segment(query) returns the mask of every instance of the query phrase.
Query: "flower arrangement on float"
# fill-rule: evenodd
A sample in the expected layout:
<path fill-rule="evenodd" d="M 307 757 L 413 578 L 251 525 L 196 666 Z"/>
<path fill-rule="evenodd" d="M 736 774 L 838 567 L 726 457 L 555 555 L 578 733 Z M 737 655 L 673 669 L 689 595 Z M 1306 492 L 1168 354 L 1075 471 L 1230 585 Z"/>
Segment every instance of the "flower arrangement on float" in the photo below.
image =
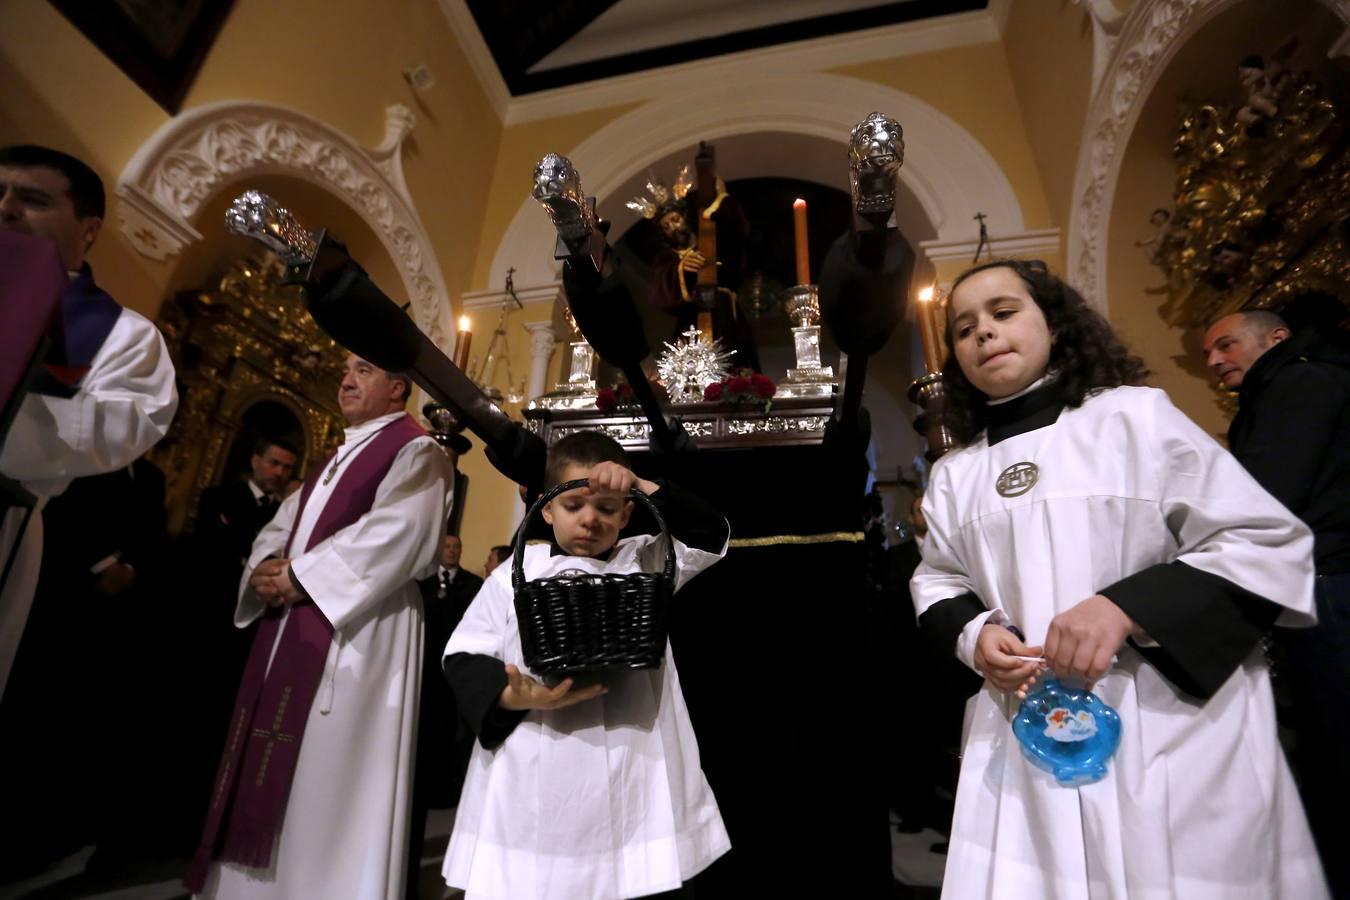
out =
<path fill-rule="evenodd" d="M 775 382 L 767 376 L 748 368 L 741 368 L 720 381 L 709 384 L 704 388 L 704 400 L 708 402 L 716 402 L 735 405 L 763 405 L 764 412 L 768 412 L 777 389 Z"/>

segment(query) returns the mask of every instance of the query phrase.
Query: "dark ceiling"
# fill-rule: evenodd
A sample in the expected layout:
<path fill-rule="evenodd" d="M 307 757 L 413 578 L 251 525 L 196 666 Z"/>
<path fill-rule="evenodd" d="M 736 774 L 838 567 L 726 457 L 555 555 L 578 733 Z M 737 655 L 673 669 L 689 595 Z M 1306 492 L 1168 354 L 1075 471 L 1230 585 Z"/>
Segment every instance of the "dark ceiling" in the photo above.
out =
<path fill-rule="evenodd" d="M 779 21 L 763 26 L 631 52 L 622 51 L 582 62 L 550 68 L 535 67 L 620 1 L 612 0 L 467 0 L 467 5 L 511 95 L 516 96 L 716 56 L 792 42 L 983 9 L 988 0 L 904 0 L 808 18 Z"/>

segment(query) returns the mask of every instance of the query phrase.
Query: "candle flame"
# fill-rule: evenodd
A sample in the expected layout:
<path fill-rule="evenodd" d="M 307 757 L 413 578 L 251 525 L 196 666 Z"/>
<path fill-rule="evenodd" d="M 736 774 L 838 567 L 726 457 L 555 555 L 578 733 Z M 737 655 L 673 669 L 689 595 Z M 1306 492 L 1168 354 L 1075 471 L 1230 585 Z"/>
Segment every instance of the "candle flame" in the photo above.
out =
<path fill-rule="evenodd" d="M 918 299 L 923 302 L 928 302 L 933 299 L 934 291 L 933 287 L 929 286 L 922 289 L 918 295 Z"/>
<path fill-rule="evenodd" d="M 806 209 L 806 202 L 803 198 L 798 198 L 794 200 L 793 207 L 795 209 Z"/>
<path fill-rule="evenodd" d="M 459 319 L 459 330 L 466 332 L 470 330 L 470 318 L 466 315 L 462 315 Z"/>

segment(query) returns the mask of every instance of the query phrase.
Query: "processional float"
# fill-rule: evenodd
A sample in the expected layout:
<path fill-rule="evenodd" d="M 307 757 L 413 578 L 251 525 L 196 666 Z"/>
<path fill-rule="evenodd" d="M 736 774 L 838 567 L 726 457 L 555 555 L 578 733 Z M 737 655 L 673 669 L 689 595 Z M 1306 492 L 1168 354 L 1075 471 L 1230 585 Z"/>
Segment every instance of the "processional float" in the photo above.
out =
<path fill-rule="evenodd" d="M 879 738 L 871 733 L 882 698 L 869 692 L 879 678 L 859 678 L 859 652 L 871 639 L 863 587 L 864 554 L 860 512 L 870 428 L 862 400 L 868 360 L 888 341 L 905 309 L 915 255 L 895 224 L 896 177 L 903 163 L 902 130 L 894 119 L 874 113 L 852 130 L 848 153 L 853 212 L 850 228 L 828 248 L 817 284 L 802 267 L 787 302 L 797 359 L 771 409 L 740 409 L 708 402 L 675 402 L 654 384 L 655 365 L 634 297 L 579 173 L 567 158 L 550 153 L 534 168 L 532 194 L 554 223 L 567 303 L 578 330 L 595 353 L 625 374 L 635 409 L 604 411 L 579 404 L 576 396 L 526 409 L 524 426 L 510 419 L 386 297 L 340 244 L 324 231 L 305 230 L 283 207 L 252 191 L 240 197 L 227 216 L 230 230 L 258 239 L 282 257 L 317 323 L 344 347 L 388 370 L 404 372 L 485 444 L 488 457 L 508 479 L 540 492 L 546 445 L 577 429 L 602 429 L 631 450 L 634 468 L 647 477 L 667 476 L 714 499 L 732 523 L 732 540 L 726 558 L 683 588 L 673 606 L 671 640 L 708 775 L 735 847 L 713 882 L 700 884 L 700 897 L 741 897 L 756 892 L 789 895 L 810 884 L 852 897 L 889 897 L 892 879 Z M 939 449 L 940 375 L 930 374 L 914 383 L 914 395 L 925 407 L 931 454 Z M 791 687 L 748 704 L 732 689 L 749 673 Z M 838 383 L 818 355 L 822 323 L 846 357 Z M 716 290 L 696 292 L 698 304 L 716 303 Z M 849 740 L 839 738 L 843 722 L 852 730 Z"/>

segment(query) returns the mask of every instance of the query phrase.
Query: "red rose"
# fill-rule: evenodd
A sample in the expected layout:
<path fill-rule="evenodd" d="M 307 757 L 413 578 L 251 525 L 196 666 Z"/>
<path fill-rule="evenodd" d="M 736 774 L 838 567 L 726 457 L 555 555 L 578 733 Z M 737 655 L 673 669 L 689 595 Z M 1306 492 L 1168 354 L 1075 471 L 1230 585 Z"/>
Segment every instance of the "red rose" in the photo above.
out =
<path fill-rule="evenodd" d="M 726 392 L 733 395 L 744 394 L 750 390 L 750 380 L 743 376 L 737 375 L 729 378 L 724 382 Z"/>
<path fill-rule="evenodd" d="M 595 404 L 598 409 L 603 412 L 607 412 L 615 408 L 618 402 L 617 396 L 614 390 L 609 388 L 602 388 L 597 393 Z"/>
<path fill-rule="evenodd" d="M 762 374 L 753 374 L 750 379 L 751 386 L 757 396 L 764 399 L 772 398 L 776 392 L 776 385 L 770 378 Z"/>
<path fill-rule="evenodd" d="M 617 394 L 618 398 L 626 403 L 633 400 L 634 394 L 632 386 L 627 382 L 622 382 L 617 385 Z"/>
<path fill-rule="evenodd" d="M 716 402 L 722 399 L 724 391 L 723 384 L 715 382 L 706 386 L 704 392 L 704 400 L 710 402 Z"/>

